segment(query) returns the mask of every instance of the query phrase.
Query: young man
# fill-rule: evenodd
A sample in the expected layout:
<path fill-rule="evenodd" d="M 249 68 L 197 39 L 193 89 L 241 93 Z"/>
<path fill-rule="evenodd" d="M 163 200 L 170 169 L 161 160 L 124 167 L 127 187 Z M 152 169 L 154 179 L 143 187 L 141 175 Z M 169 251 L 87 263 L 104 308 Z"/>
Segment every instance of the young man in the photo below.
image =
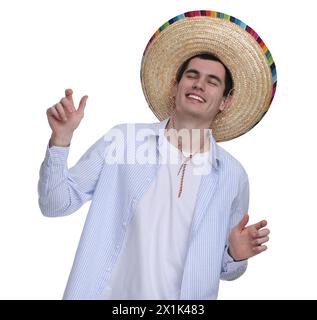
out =
<path fill-rule="evenodd" d="M 264 220 L 247 227 L 249 190 L 247 175 L 241 164 L 216 144 L 216 140 L 228 140 L 243 134 L 257 123 L 269 106 L 274 93 L 274 79 L 272 71 L 259 44 L 261 39 L 251 38 L 251 28 L 245 28 L 217 13 L 204 11 L 184 14 L 173 19 L 152 37 L 145 51 L 142 63 L 141 78 L 144 92 L 149 105 L 161 122 L 152 124 L 119 125 L 113 128 L 90 148 L 73 168 L 67 169 L 67 157 L 72 136 L 83 117 L 87 96 L 81 99 L 77 110 L 74 105 L 70 88 L 60 102 L 48 109 L 47 114 L 52 133 L 45 159 L 41 167 L 39 186 L 39 203 L 44 216 L 62 216 L 74 213 L 85 201 L 92 200 L 64 297 L 66 299 L 216 299 L 220 279 L 231 280 L 240 276 L 246 269 L 247 259 L 266 250 L 269 231 Z M 242 43 L 246 46 L 247 54 L 234 56 L 243 48 Z"/>

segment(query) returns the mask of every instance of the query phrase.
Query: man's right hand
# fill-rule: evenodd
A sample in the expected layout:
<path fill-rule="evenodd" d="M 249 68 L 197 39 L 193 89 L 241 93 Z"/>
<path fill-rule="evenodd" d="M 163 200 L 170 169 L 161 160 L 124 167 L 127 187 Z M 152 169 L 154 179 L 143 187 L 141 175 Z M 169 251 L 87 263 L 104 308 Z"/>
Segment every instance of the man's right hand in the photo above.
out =
<path fill-rule="evenodd" d="M 72 89 L 65 89 L 65 97 L 62 98 L 59 103 L 56 104 L 47 110 L 47 116 L 49 124 L 52 130 L 52 134 L 49 146 L 62 146 L 64 147 L 69 146 L 74 132 L 79 125 L 84 115 L 84 111 L 88 97 L 89 96 L 83 96 L 80 101 L 78 109 L 75 108 L 72 96 L 73 92 Z"/>

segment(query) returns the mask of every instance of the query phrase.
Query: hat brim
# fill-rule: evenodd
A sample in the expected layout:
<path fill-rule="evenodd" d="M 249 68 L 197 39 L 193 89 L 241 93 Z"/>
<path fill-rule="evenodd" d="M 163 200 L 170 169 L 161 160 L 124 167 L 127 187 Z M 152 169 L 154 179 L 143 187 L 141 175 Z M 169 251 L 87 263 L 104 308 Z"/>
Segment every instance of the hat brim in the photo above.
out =
<path fill-rule="evenodd" d="M 144 94 L 150 108 L 159 120 L 165 119 L 170 115 L 174 103 L 171 90 L 175 81 L 177 71 L 181 64 L 189 58 L 200 53 L 210 52 L 217 56 L 227 67 L 231 72 L 234 84 L 234 91 L 230 107 L 223 112 L 218 113 L 212 124 L 213 137 L 218 141 L 227 141 L 246 133 L 260 121 L 269 108 L 275 92 L 276 84 L 276 74 L 275 65 L 271 55 L 263 41 L 253 30 L 238 19 L 222 14 L 211 11 L 194 11 L 175 17 L 165 24 L 153 35 L 144 52 L 141 67 L 141 81 Z"/>

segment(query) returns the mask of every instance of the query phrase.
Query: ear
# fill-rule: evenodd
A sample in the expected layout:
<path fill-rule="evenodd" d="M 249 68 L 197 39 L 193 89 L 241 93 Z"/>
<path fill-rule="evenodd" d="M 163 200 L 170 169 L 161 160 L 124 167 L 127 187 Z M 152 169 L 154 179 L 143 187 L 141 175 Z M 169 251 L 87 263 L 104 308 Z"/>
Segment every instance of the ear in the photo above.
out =
<path fill-rule="evenodd" d="M 172 91 L 171 89 L 172 97 L 175 98 L 176 96 L 177 91 L 178 87 L 178 84 L 176 80 L 173 80 Z"/>
<path fill-rule="evenodd" d="M 229 108 L 232 102 L 232 97 L 233 96 L 229 95 L 225 97 L 224 97 L 219 107 L 219 111 L 222 112 L 228 108 Z"/>

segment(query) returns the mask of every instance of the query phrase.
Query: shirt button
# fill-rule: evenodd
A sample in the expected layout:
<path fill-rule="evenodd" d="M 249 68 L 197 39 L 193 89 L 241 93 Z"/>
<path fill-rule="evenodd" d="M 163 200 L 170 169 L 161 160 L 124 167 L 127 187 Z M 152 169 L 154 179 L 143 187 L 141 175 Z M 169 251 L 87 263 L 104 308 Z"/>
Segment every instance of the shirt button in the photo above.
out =
<path fill-rule="evenodd" d="M 109 267 L 105 270 L 108 272 L 112 271 L 111 270 L 111 268 Z"/>
<path fill-rule="evenodd" d="M 120 247 L 120 245 L 116 245 L 116 249 L 119 249 Z"/>

